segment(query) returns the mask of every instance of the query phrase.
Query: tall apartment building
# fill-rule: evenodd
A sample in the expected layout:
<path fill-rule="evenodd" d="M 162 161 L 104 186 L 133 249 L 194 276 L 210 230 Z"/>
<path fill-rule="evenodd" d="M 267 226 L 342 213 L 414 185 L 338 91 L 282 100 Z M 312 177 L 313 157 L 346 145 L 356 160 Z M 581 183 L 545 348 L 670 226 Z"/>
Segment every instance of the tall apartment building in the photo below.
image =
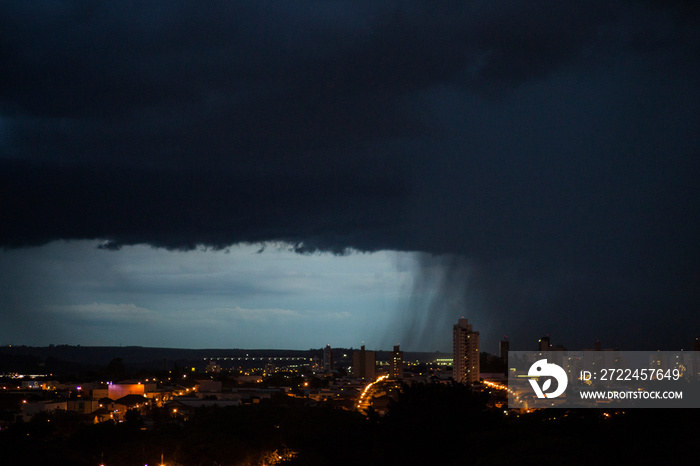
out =
<path fill-rule="evenodd" d="M 373 381 L 376 376 L 376 351 L 366 351 L 364 345 L 362 345 L 360 351 L 353 351 L 353 361 L 352 372 L 354 377 Z"/>
<path fill-rule="evenodd" d="M 330 345 L 327 345 L 324 349 L 323 353 L 324 363 L 324 368 L 323 366 L 324 371 L 332 371 L 334 368 L 334 362 L 333 353 L 332 349 Z"/>
<path fill-rule="evenodd" d="M 395 345 L 391 357 L 390 365 L 389 370 L 389 374 L 390 378 L 395 379 L 403 379 L 403 351 L 400 351 L 400 345 Z"/>
<path fill-rule="evenodd" d="M 461 383 L 470 384 L 479 382 L 480 365 L 479 344 L 479 332 L 473 331 L 472 326 L 467 319 L 461 318 L 453 328 L 453 368 L 454 372 L 453 376 L 454 380 Z"/>
<path fill-rule="evenodd" d="M 499 342 L 499 356 L 503 363 L 507 364 L 508 360 L 509 344 L 507 337 L 504 338 L 504 339 Z"/>

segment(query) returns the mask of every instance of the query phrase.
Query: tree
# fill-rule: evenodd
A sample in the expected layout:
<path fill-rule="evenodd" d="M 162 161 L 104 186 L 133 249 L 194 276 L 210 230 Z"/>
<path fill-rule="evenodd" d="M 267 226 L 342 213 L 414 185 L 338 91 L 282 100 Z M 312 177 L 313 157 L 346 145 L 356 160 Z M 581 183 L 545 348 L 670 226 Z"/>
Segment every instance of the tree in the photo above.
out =
<path fill-rule="evenodd" d="M 110 362 L 105 369 L 105 374 L 107 379 L 114 381 L 122 380 L 126 378 L 126 369 L 122 358 L 113 358 Z"/>

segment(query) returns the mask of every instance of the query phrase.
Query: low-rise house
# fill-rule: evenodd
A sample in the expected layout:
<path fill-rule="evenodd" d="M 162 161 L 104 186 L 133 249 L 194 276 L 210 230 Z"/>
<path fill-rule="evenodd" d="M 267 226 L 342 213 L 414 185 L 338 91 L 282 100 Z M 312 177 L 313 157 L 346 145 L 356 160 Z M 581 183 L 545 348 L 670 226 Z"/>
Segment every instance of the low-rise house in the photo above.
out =
<path fill-rule="evenodd" d="M 23 403 L 22 410 L 23 420 L 26 422 L 30 421 L 33 416 L 41 412 L 47 412 L 59 410 L 67 410 L 67 400 L 60 401 L 51 400 L 47 401 L 40 401 Z"/>

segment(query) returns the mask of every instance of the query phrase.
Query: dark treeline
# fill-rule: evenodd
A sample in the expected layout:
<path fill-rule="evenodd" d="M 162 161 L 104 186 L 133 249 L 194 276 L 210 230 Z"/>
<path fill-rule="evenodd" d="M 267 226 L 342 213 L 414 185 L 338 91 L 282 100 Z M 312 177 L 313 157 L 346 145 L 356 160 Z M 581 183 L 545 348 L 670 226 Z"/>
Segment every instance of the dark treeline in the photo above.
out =
<path fill-rule="evenodd" d="M 161 454 L 167 466 L 253 465 L 274 464 L 282 457 L 287 465 L 376 465 L 411 464 L 480 465 L 545 464 L 554 460 L 567 465 L 602 464 L 667 464 L 672 457 L 675 464 L 698 464 L 685 461 L 694 458 L 695 414 L 693 410 L 634 410 L 617 414 L 595 409 L 577 411 L 543 410 L 525 415 L 486 408 L 486 398 L 460 385 L 429 384 L 406 387 L 384 417 L 371 411 L 367 417 L 355 412 L 305 405 L 301 400 L 285 397 L 237 407 L 199 409 L 185 421 L 173 418 L 162 409 L 153 412 L 148 430 L 136 411 L 127 416 L 126 422 L 93 424 L 82 416 L 66 411 L 37 415 L 30 422 L 17 424 L 0 433 L 2 465 L 86 465 L 125 466 L 160 464 Z"/>
<path fill-rule="evenodd" d="M 50 373 L 62 375 L 81 373 L 107 364 L 118 357 L 127 363 L 127 367 L 130 371 L 161 369 L 171 370 L 176 366 L 195 366 L 203 369 L 210 358 L 281 357 L 309 359 L 315 357 L 322 357 L 322 349 L 298 350 L 258 349 L 201 349 L 161 348 L 134 346 L 115 347 L 111 346 L 50 345 L 41 347 L 37 346 L 14 345 L 10 346 L 0 346 L 0 372 L 21 372 L 33 374 Z"/>

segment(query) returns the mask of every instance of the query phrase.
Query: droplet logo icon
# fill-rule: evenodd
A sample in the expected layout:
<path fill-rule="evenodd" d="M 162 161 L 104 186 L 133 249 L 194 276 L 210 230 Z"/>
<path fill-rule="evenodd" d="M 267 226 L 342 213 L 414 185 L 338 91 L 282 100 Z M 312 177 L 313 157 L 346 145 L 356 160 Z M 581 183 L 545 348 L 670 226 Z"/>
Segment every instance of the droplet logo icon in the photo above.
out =
<path fill-rule="evenodd" d="M 552 363 L 547 363 L 547 359 L 542 359 L 535 362 L 529 369 L 528 374 L 530 384 L 538 398 L 555 398 L 563 394 L 567 387 L 568 383 L 568 379 L 566 373 L 559 365 Z M 551 389 L 553 379 L 557 381 L 557 387 L 551 392 L 547 392 Z M 539 378 L 546 378 L 540 388 L 539 382 Z"/>

